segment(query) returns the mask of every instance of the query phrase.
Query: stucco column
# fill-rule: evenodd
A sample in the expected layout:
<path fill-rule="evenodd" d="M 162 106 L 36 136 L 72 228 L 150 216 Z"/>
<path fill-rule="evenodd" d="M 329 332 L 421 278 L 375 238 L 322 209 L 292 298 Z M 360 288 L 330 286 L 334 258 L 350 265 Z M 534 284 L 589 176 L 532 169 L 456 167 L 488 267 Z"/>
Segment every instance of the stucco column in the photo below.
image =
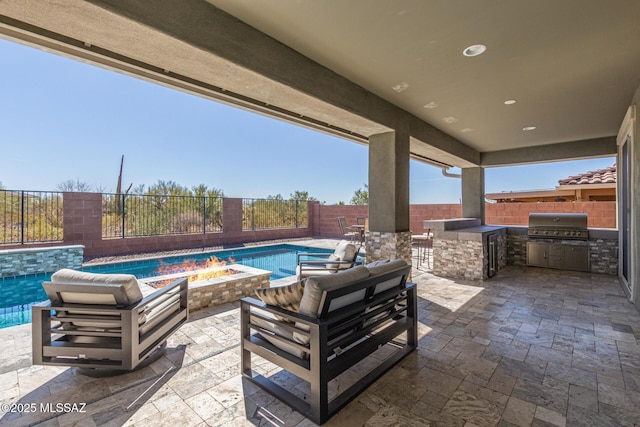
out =
<path fill-rule="evenodd" d="M 409 136 L 408 132 L 396 131 L 373 135 L 369 139 L 369 230 L 366 241 L 367 262 L 388 258 L 401 258 L 411 263 L 411 234 L 409 230 Z"/>
<path fill-rule="evenodd" d="M 478 167 L 472 168 L 462 168 L 462 216 L 466 218 L 477 218 L 481 219 L 481 223 L 485 225 L 485 185 L 484 168 Z"/>

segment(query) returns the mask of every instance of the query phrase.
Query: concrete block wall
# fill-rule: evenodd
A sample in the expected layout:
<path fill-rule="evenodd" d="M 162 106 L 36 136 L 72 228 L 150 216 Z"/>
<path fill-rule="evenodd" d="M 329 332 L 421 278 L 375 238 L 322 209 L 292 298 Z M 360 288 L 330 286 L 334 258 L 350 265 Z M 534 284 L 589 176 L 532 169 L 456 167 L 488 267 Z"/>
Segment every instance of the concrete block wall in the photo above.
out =
<path fill-rule="evenodd" d="M 257 241 L 303 238 L 307 237 L 342 238 L 337 220 L 338 216 L 345 216 L 347 224 L 357 224 L 357 217 L 368 216 L 368 205 L 323 205 L 316 201 L 308 203 L 308 227 L 264 230 L 242 230 L 242 198 L 225 198 L 223 204 L 223 232 L 126 238 L 102 239 L 102 194 L 66 192 L 63 201 L 64 229 L 63 242 L 22 245 L 3 245 L 2 249 L 46 247 L 69 245 L 84 245 L 84 255 L 89 257 L 226 245 Z M 590 228 L 616 228 L 616 202 L 565 202 L 560 203 L 486 203 L 486 223 L 490 225 L 527 225 L 529 212 L 573 212 L 588 213 Z M 429 219 L 445 219 L 461 217 L 461 204 L 414 204 L 410 208 L 410 234 L 420 234 L 425 232 L 422 222 Z"/>
<path fill-rule="evenodd" d="M 591 202 L 548 202 L 526 203 L 487 203 L 485 206 L 485 223 L 488 225 L 515 225 L 528 226 L 528 221 L 529 213 L 586 213 L 588 216 L 588 228 L 616 228 L 616 201 L 604 202 Z"/>
<path fill-rule="evenodd" d="M 312 227 L 256 230 L 242 230 L 242 199 L 236 198 L 225 198 L 223 202 L 223 232 L 135 237 L 102 239 L 102 193 L 64 193 L 64 244 L 83 244 L 85 248 L 85 256 L 90 257 L 184 249 L 226 245 L 250 242 L 311 237 Z"/>
<path fill-rule="evenodd" d="M 410 206 L 410 229 L 412 234 L 422 234 L 427 231 L 423 226 L 423 220 L 433 220 L 457 218 L 461 217 L 462 208 L 460 204 L 415 204 Z"/>
<path fill-rule="evenodd" d="M 312 208 L 318 212 L 314 212 L 313 236 L 325 238 L 343 238 L 340 230 L 337 218 L 341 216 L 345 217 L 347 225 L 357 224 L 357 217 L 363 216 L 368 217 L 368 205 L 327 205 L 315 204 Z"/>
<path fill-rule="evenodd" d="M 63 239 L 66 244 L 84 244 L 87 248 L 87 243 L 91 246 L 90 242 L 102 239 L 102 193 L 85 193 L 65 192 L 63 195 Z"/>

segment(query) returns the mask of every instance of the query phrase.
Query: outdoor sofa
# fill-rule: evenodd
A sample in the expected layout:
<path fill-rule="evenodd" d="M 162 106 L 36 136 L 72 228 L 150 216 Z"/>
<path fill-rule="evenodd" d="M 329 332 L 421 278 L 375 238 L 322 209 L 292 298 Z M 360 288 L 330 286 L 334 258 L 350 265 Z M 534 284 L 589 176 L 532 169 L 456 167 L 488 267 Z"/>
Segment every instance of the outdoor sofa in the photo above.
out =
<path fill-rule="evenodd" d="M 108 375 L 130 371 L 145 365 L 156 359 L 165 347 L 167 338 L 188 320 L 188 284 L 186 278 L 178 280 L 161 289 L 156 290 L 146 285 L 139 284 L 135 276 L 127 274 L 97 274 L 65 269 L 52 274 L 51 281 L 42 283 L 49 301 L 34 305 L 32 309 L 32 345 L 34 365 L 72 366 L 79 368 L 81 373 L 92 375 Z"/>
<path fill-rule="evenodd" d="M 305 282 L 297 282 L 286 287 L 261 289 L 257 293 L 262 300 L 248 297 L 241 300 L 241 367 L 243 376 L 261 387 L 316 423 L 322 424 L 417 346 L 417 308 L 415 284 L 406 282 L 411 268 L 402 259 L 375 265 L 358 266 L 329 275 L 309 277 Z M 309 383 L 309 396 L 299 397 L 299 391 L 290 389 L 257 373 L 252 366 L 252 354 L 261 357 Z M 375 367 L 330 400 L 329 383 L 381 347 L 394 350 L 381 361 L 375 358 Z"/>

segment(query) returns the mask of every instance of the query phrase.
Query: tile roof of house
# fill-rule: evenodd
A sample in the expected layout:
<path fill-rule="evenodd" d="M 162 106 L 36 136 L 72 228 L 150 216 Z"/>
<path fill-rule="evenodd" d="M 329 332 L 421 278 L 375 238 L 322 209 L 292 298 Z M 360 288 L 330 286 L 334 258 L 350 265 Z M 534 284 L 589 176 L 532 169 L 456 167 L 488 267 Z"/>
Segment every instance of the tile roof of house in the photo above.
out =
<path fill-rule="evenodd" d="M 594 171 L 590 171 L 582 174 L 572 176 L 558 181 L 559 185 L 575 185 L 592 184 L 615 183 L 617 179 L 616 166 L 616 162 L 612 166 L 602 169 Z"/>

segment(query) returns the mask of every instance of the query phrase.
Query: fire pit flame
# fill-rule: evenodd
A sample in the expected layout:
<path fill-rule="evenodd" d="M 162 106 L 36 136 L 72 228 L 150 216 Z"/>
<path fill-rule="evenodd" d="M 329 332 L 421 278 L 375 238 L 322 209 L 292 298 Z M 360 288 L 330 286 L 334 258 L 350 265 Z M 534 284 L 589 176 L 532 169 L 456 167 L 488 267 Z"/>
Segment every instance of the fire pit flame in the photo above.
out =
<path fill-rule="evenodd" d="M 206 260 L 202 261 L 185 260 L 183 263 L 176 265 L 168 265 L 160 266 L 157 271 L 158 276 L 174 275 L 180 273 L 185 273 L 189 283 L 203 281 L 215 278 L 230 276 L 238 273 L 238 271 L 230 268 L 224 268 L 227 262 L 234 263 L 233 259 L 229 257 L 228 261 L 222 260 L 212 256 Z M 149 283 L 155 288 L 161 288 L 171 283 L 175 279 L 168 279 Z M 193 275 L 188 273 L 193 271 Z"/>

